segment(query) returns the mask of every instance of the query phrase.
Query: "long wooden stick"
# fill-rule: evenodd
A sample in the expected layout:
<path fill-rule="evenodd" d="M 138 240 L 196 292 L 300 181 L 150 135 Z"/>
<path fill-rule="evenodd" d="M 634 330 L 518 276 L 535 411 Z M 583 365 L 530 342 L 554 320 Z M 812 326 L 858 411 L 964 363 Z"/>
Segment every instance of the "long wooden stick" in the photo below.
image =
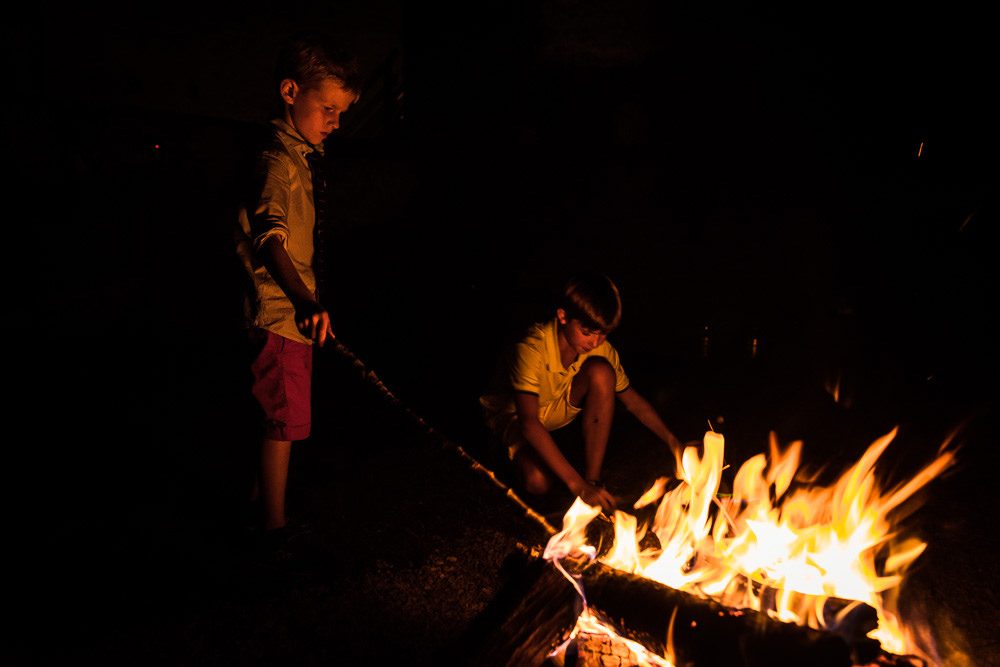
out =
<path fill-rule="evenodd" d="M 410 419 L 443 444 L 446 448 L 455 452 L 468 463 L 471 469 L 485 477 L 514 503 L 551 535 L 558 532 L 545 518 L 526 503 L 508 486 L 498 479 L 494 473 L 466 452 L 463 448 L 440 432 L 403 404 L 384 384 L 357 356 L 338 340 L 331 341 L 335 350 L 348 361 L 357 370 L 367 382 L 377 389 L 384 398 L 407 415 Z"/>

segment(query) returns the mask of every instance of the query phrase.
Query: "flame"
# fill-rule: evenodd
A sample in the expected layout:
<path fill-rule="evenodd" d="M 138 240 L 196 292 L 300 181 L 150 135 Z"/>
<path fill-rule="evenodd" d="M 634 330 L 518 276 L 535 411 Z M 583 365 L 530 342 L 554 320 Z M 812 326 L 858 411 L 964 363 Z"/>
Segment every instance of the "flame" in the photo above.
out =
<path fill-rule="evenodd" d="M 837 403 L 847 408 L 851 407 L 852 402 L 851 397 L 844 387 L 844 383 L 841 372 L 838 371 L 833 378 L 827 379 L 823 384 L 823 388 L 832 399 Z"/>
<path fill-rule="evenodd" d="M 564 656 L 567 646 L 583 633 L 602 636 L 612 641 L 620 642 L 630 650 L 630 659 L 628 664 L 638 667 L 675 667 L 672 646 L 672 633 L 677 611 L 675 608 L 669 627 L 669 634 L 667 644 L 667 656 L 661 656 L 649 650 L 640 643 L 620 636 L 613 629 L 592 613 L 585 609 L 580 615 L 572 632 L 565 642 L 550 653 L 548 657 Z"/>
<path fill-rule="evenodd" d="M 733 607 L 764 611 L 780 620 L 818 628 L 826 627 L 823 603 L 830 597 L 869 604 L 877 611 L 879 627 L 870 634 L 888 651 L 899 654 L 923 654 L 900 626 L 895 606 L 896 593 L 906 571 L 927 546 L 918 539 L 899 540 L 888 515 L 955 462 L 953 452 L 942 449 L 937 458 L 906 482 L 890 490 L 881 490 L 875 474 L 875 463 L 897 434 L 896 429 L 874 441 L 858 461 L 831 485 L 805 484 L 799 469 L 801 440 L 782 450 L 772 432 L 769 457 L 761 453 L 744 462 L 735 475 L 730 499 L 718 494 L 724 468 L 724 436 L 714 432 L 705 433 L 701 455 L 696 447 L 687 447 L 677 461 L 679 484 L 668 490 L 671 480 L 662 477 L 634 505 L 638 509 L 658 502 L 653 521 L 644 531 L 657 536 L 659 547 L 641 549 L 636 517 L 618 510 L 614 515 L 615 544 L 600 560 L 606 564 Z M 585 543 L 585 525 L 600 512 L 578 500 L 567 514 L 564 530 L 550 540 L 545 557 L 585 554 L 594 559 L 595 548 Z M 773 593 L 765 603 L 764 591 Z"/>
<path fill-rule="evenodd" d="M 630 650 L 630 656 L 636 659 L 628 663 L 637 667 L 674 667 L 671 656 L 665 658 L 654 653 L 638 642 L 628 639 L 617 634 L 614 630 L 588 611 L 584 611 L 577 620 L 576 625 L 566 643 L 573 641 L 582 633 L 601 635 L 615 641 L 621 642 Z M 565 651 L 565 645 L 558 648 L 549 655 L 550 658 Z M 674 617 L 678 614 L 674 609 Z M 671 631 L 674 626 L 671 622 Z"/>

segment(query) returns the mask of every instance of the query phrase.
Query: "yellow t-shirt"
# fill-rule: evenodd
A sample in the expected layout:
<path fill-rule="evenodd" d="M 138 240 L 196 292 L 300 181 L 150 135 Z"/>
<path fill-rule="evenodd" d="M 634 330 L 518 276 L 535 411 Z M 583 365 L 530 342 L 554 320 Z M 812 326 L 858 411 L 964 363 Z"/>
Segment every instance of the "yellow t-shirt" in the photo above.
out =
<path fill-rule="evenodd" d="M 533 325 L 517 345 L 501 360 L 488 393 L 480 398 L 488 426 L 499 433 L 516 412 L 514 394 L 520 392 L 537 395 L 539 400 L 539 417 L 544 427 L 550 431 L 568 424 L 579 411 L 568 402 L 573 379 L 587 359 L 597 356 L 605 358 L 616 371 L 616 392 L 621 392 L 629 388 L 629 381 L 621 365 L 617 351 L 607 340 L 586 354 L 579 355 L 568 368 L 563 367 L 559 353 L 557 319 L 546 322 Z"/>

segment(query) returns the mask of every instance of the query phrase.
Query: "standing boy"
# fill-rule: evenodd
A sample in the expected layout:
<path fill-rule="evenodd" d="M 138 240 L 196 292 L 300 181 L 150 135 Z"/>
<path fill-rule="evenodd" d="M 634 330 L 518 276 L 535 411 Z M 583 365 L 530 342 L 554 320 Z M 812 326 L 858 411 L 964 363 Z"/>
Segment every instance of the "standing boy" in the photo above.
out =
<path fill-rule="evenodd" d="M 607 512 L 615 510 L 615 500 L 601 483 L 600 477 L 617 397 L 634 416 L 677 453 L 683 445 L 669 430 L 649 402 L 633 389 L 607 336 L 618 326 L 621 315 L 621 303 L 618 291 L 610 279 L 599 273 L 581 273 L 568 280 L 555 319 L 533 325 L 517 345 L 502 359 L 488 394 L 480 398 L 488 426 L 506 444 L 515 468 L 529 493 L 541 494 L 549 490 L 554 481 L 561 481 L 577 496 L 592 506 L 600 506 Z M 582 474 L 571 465 L 552 438 L 550 432 L 568 424 L 582 412 L 585 469 Z"/>
<path fill-rule="evenodd" d="M 250 309 L 251 329 L 260 349 L 253 363 L 253 393 L 265 414 L 264 433 L 261 443 L 257 494 L 262 510 L 262 527 L 267 531 L 279 531 L 286 526 L 285 495 L 292 442 L 308 437 L 311 426 L 312 343 L 320 345 L 333 336 L 329 314 L 317 298 L 314 237 L 322 221 L 316 199 L 323 187 L 324 141 L 339 125 L 341 115 L 359 98 L 360 78 L 356 61 L 329 39 L 318 35 L 303 35 L 288 40 L 279 56 L 274 81 L 282 102 L 282 115 L 271 121 L 270 136 L 256 162 L 254 183 L 240 211 L 241 235 L 237 246 L 256 292 Z"/>

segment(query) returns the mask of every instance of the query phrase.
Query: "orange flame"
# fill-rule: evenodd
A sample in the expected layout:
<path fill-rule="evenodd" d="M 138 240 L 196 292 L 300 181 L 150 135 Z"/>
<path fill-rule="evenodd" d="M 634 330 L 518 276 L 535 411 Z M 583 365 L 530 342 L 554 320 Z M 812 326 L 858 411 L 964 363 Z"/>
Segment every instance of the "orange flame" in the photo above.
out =
<path fill-rule="evenodd" d="M 759 454 L 746 461 L 735 475 L 732 498 L 718 498 L 723 465 L 724 436 L 707 431 L 702 456 L 694 446 L 684 449 L 677 466 L 680 483 L 668 491 L 670 480 L 662 477 L 634 504 L 637 509 L 659 501 L 654 518 L 647 530 L 659 539 L 659 547 L 640 549 L 636 517 L 620 511 L 614 513 L 615 544 L 601 562 L 624 571 L 637 573 L 670 586 L 735 607 L 765 611 L 780 620 L 818 628 L 824 627 L 823 603 L 830 596 L 870 604 L 878 613 L 879 627 L 871 633 L 889 653 L 923 654 L 899 625 L 893 600 L 906 571 L 927 545 L 914 538 L 899 542 L 887 515 L 954 463 L 954 453 L 946 450 L 911 479 L 893 489 L 881 492 L 875 474 L 875 463 L 896 435 L 896 429 L 873 442 L 855 465 L 843 473 L 832 486 L 795 485 L 802 443 L 797 441 L 781 451 L 772 432 L 769 457 Z M 586 544 L 584 529 L 600 508 L 590 508 L 578 499 L 566 517 L 565 529 L 550 541 L 545 557 L 585 553 L 593 559 L 595 548 Z M 764 589 L 777 592 L 774 609 L 762 602 Z"/>

